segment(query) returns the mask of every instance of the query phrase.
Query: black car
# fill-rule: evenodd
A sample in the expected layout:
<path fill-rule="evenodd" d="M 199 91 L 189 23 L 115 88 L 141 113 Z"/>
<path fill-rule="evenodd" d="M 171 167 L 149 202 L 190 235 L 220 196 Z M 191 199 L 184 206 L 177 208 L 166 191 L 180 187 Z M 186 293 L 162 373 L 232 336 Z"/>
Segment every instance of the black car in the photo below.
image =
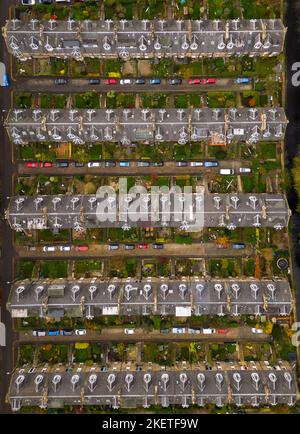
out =
<path fill-rule="evenodd" d="M 141 78 L 137 78 L 134 83 L 135 84 L 136 84 L 140 85 L 145 84 L 145 79 Z"/>
<path fill-rule="evenodd" d="M 54 80 L 54 84 L 59 85 L 64 85 L 68 83 L 68 80 L 65 78 L 57 78 Z"/>
<path fill-rule="evenodd" d="M 62 334 L 65 336 L 72 336 L 73 334 L 73 329 L 69 328 L 66 328 L 62 330 Z"/>
<path fill-rule="evenodd" d="M 84 167 L 85 165 L 85 163 L 79 162 L 75 162 L 75 167 Z"/>
<path fill-rule="evenodd" d="M 182 84 L 182 79 L 178 78 L 173 78 L 175 79 L 170 79 L 169 82 L 170 85 L 178 85 Z"/>
<path fill-rule="evenodd" d="M 158 243 L 154 243 L 153 245 L 152 243 L 152 248 L 155 249 L 162 249 L 164 248 L 164 244 Z"/>
<path fill-rule="evenodd" d="M 176 164 L 177 167 L 186 167 L 188 166 L 188 162 L 186 161 L 177 161 Z"/>
<path fill-rule="evenodd" d="M 105 161 L 105 167 L 115 167 L 116 166 L 116 162 L 114 161 Z"/>
<path fill-rule="evenodd" d="M 92 78 L 88 80 L 88 84 L 92 85 L 96 85 L 100 84 L 100 79 Z"/>
<path fill-rule="evenodd" d="M 125 244 L 124 247 L 125 250 L 134 250 L 135 248 L 135 244 Z"/>
<path fill-rule="evenodd" d="M 56 162 L 56 167 L 61 168 L 65 168 L 69 167 L 69 163 L 64 161 L 65 162 Z"/>

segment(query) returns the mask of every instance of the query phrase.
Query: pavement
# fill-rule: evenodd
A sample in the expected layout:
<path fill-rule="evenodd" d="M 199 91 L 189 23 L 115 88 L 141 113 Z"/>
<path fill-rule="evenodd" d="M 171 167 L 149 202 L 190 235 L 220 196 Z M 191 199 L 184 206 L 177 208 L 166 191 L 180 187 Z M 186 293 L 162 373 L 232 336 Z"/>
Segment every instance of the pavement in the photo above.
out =
<path fill-rule="evenodd" d="M 3 110 L 7 110 L 10 106 L 10 88 L 1 87 L 0 92 L 0 109 L 1 119 L 0 126 L 1 148 L 2 149 L 0 163 L 2 189 L 0 209 L 1 215 L 1 238 L 2 246 L 1 269 L 1 321 L 6 325 L 6 347 L 0 347 L 0 361 L 1 365 L 0 374 L 0 414 L 11 412 L 10 407 L 5 402 L 5 396 L 9 383 L 11 377 L 5 373 L 13 371 L 13 356 L 12 354 L 14 335 L 11 318 L 9 313 L 6 309 L 6 300 L 9 294 L 10 286 L 7 282 L 12 281 L 14 276 L 14 269 L 13 262 L 14 252 L 12 240 L 11 231 L 7 224 L 3 219 L 4 211 L 7 205 L 6 197 L 12 195 L 12 181 L 15 168 L 12 162 L 12 154 L 10 142 L 3 127 Z M 1 0 L 0 5 L 0 27 L 4 26 L 6 19 L 8 19 L 9 7 L 15 3 L 14 0 Z M 2 36 L 0 36 L 0 60 L 5 64 L 7 72 L 10 71 L 10 58 L 7 52 Z"/>
<path fill-rule="evenodd" d="M 125 342 L 136 343 L 141 341 L 146 342 L 168 342 L 181 341 L 196 342 L 200 341 L 209 342 L 245 342 L 249 343 L 260 342 L 267 342 L 271 341 L 271 336 L 265 333 L 257 334 L 253 334 L 250 327 L 243 326 L 236 328 L 231 328 L 228 333 L 224 334 L 191 334 L 185 333 L 181 334 L 167 333 L 161 333 L 158 331 L 146 332 L 141 329 L 135 329 L 134 334 L 129 335 L 124 333 L 124 329 L 120 328 L 115 328 L 103 329 L 101 331 L 88 330 L 86 335 L 82 336 L 73 335 L 71 336 L 57 336 L 33 337 L 31 332 L 20 332 L 17 343 L 28 344 L 63 343 L 84 342 Z"/>
<path fill-rule="evenodd" d="M 182 84 L 178 85 L 172 85 L 168 84 L 168 79 L 161 79 L 161 84 L 155 85 L 151 85 L 147 83 L 143 85 L 132 84 L 124 85 L 119 84 L 113 85 L 106 85 L 104 77 L 100 79 L 100 84 L 94 85 L 90 85 L 87 78 L 69 78 L 67 84 L 61 85 L 54 84 L 54 78 L 49 77 L 45 78 L 41 77 L 27 78 L 18 77 L 18 80 L 15 86 L 15 91 L 20 91 L 60 93 L 81 93 L 87 91 L 105 93 L 113 91 L 117 93 L 172 93 L 176 94 L 185 93 L 195 93 L 211 91 L 235 91 L 239 92 L 244 91 L 251 90 L 253 86 L 252 82 L 248 84 L 236 84 L 234 78 L 218 78 L 216 84 L 198 85 L 189 85 L 187 80 L 182 80 Z M 93 78 L 101 78 L 99 77 L 90 77 Z"/>
<path fill-rule="evenodd" d="M 190 175 L 199 176 L 219 173 L 219 169 L 233 169 L 235 173 L 239 173 L 239 167 L 250 167 L 249 164 L 241 160 L 227 160 L 219 161 L 219 166 L 207 168 L 203 166 L 193 167 L 189 166 L 183 167 L 177 167 L 175 161 L 166 161 L 162 167 L 155 167 L 151 166 L 147 167 L 141 167 L 137 166 L 137 161 L 131 160 L 130 163 L 130 167 L 104 167 L 103 161 L 101 166 L 90 168 L 86 165 L 83 167 L 75 167 L 74 163 L 70 162 L 68 168 L 59 168 L 55 166 L 48 168 L 29 168 L 25 167 L 24 162 L 19 161 L 17 164 L 18 175 L 29 175 L 33 176 L 41 174 L 47 176 L 73 176 L 88 175 L 111 176 L 144 176 L 148 175 L 165 176 L 171 176 Z"/>
<path fill-rule="evenodd" d="M 126 250 L 126 257 L 139 257 L 143 258 L 162 257 L 180 257 L 199 258 L 240 257 L 246 257 L 254 254 L 254 250 L 252 246 L 248 246 L 244 249 L 233 249 L 229 247 L 225 249 L 218 248 L 214 243 L 199 243 L 187 244 L 165 243 L 163 249 L 156 249 L 152 248 L 152 243 L 149 243 L 149 248 L 143 249 Z M 113 257 L 124 257 L 125 251 L 120 242 L 120 248 L 116 250 L 109 250 L 108 244 L 89 244 L 89 250 L 86 252 L 77 252 L 73 249 L 69 252 L 64 252 L 58 251 L 44 253 L 41 246 L 36 246 L 34 251 L 22 246 L 18 247 L 17 252 L 18 257 L 23 259 L 28 258 L 37 260 L 54 259 L 58 259 L 65 258 L 69 260 L 76 259 L 104 258 Z M 58 244 L 63 246 L 63 243 Z M 56 245 L 52 243 L 51 245 Z"/>

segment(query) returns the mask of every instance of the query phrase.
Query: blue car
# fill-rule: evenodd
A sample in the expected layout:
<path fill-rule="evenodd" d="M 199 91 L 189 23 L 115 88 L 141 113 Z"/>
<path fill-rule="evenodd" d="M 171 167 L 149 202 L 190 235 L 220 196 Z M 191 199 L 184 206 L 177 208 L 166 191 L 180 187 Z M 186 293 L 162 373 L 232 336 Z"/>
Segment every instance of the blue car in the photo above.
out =
<path fill-rule="evenodd" d="M 130 162 L 128 161 L 120 161 L 119 164 L 120 167 L 130 167 Z"/>
<path fill-rule="evenodd" d="M 9 76 L 6 72 L 3 76 L 3 85 L 4 87 L 8 87 L 9 86 L 10 78 L 9 80 Z"/>
<path fill-rule="evenodd" d="M 251 78 L 247 77 L 239 77 L 236 79 L 236 83 L 239 84 L 246 84 L 251 82 Z"/>
<path fill-rule="evenodd" d="M 48 333 L 49 336 L 59 336 L 60 334 L 60 330 L 49 330 Z"/>
<path fill-rule="evenodd" d="M 161 83 L 161 80 L 159 79 L 151 79 L 150 78 L 149 83 L 153 85 L 157 85 Z"/>
<path fill-rule="evenodd" d="M 217 161 L 204 161 L 204 167 L 215 167 L 219 166 L 219 162 Z"/>
<path fill-rule="evenodd" d="M 235 249 L 245 249 L 245 244 L 243 243 L 234 243 L 233 245 L 232 243 L 232 248 Z"/>

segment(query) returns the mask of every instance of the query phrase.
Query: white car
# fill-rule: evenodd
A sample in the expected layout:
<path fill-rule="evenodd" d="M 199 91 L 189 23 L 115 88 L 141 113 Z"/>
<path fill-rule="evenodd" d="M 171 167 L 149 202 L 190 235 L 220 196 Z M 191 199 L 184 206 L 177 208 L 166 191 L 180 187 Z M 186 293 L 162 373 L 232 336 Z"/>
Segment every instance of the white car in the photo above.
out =
<path fill-rule="evenodd" d="M 99 167 L 101 166 L 101 162 L 88 162 L 88 167 L 90 168 L 95 167 Z"/>
<path fill-rule="evenodd" d="M 211 328 L 203 328 L 202 331 L 203 334 L 212 334 L 216 333 L 216 330 Z"/>
<path fill-rule="evenodd" d="M 56 247 L 54 246 L 44 246 L 43 248 L 43 252 L 52 252 L 56 251 Z"/>
<path fill-rule="evenodd" d="M 255 334 L 262 334 L 263 332 L 263 330 L 261 329 L 255 328 L 251 328 L 251 332 Z"/>
<path fill-rule="evenodd" d="M 35 337 L 45 337 L 46 335 L 46 331 L 40 330 L 33 330 L 32 335 Z"/>
<path fill-rule="evenodd" d="M 243 168 L 239 168 L 239 172 L 242 173 L 251 173 L 252 171 L 252 169 L 247 167 L 241 167 Z"/>
<path fill-rule="evenodd" d="M 193 167 L 199 167 L 203 166 L 203 162 L 199 161 L 192 161 L 191 163 L 190 161 L 190 166 Z"/>
<path fill-rule="evenodd" d="M 67 252 L 71 251 L 71 246 L 61 246 L 60 245 L 59 250 L 63 252 Z"/>
<path fill-rule="evenodd" d="M 135 329 L 134 331 L 134 329 L 125 328 L 124 331 L 124 333 L 130 335 L 134 334 Z"/>
<path fill-rule="evenodd" d="M 77 335 L 81 336 L 86 335 L 87 332 L 86 329 L 76 329 L 75 331 L 75 335 Z"/>
<path fill-rule="evenodd" d="M 22 0 L 22 5 L 24 5 L 29 6 L 34 5 L 36 4 L 36 0 Z"/>
<path fill-rule="evenodd" d="M 126 85 L 131 84 L 131 79 L 121 79 L 120 82 L 121 85 Z"/>

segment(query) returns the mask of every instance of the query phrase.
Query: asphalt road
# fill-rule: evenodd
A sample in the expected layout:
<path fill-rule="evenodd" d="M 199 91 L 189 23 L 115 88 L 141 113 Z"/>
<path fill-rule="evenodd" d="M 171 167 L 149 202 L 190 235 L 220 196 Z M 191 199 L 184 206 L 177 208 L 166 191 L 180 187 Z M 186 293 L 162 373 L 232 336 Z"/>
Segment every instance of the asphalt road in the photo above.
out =
<path fill-rule="evenodd" d="M 161 84 L 155 85 L 151 85 L 147 83 L 140 85 L 131 84 L 125 85 L 118 84 L 114 85 L 106 85 L 102 78 L 99 85 L 90 85 L 87 78 L 69 78 L 67 84 L 63 85 L 56 85 L 53 78 L 35 77 L 37 78 L 19 78 L 15 86 L 16 91 L 46 92 L 63 93 L 77 93 L 86 91 L 90 91 L 102 93 L 112 92 L 110 91 L 128 93 L 172 93 L 176 94 L 185 93 L 195 93 L 211 91 L 244 91 L 252 89 L 252 82 L 249 84 L 236 84 L 234 78 L 218 78 L 216 84 L 200 85 L 189 85 L 187 80 L 183 80 L 181 85 L 169 85 L 167 79 L 161 79 Z"/>
<path fill-rule="evenodd" d="M 88 175 L 111 176 L 143 176 L 147 175 L 168 176 L 193 175 L 198 176 L 219 173 L 219 169 L 233 169 L 238 175 L 240 167 L 249 167 L 249 163 L 245 164 L 242 160 L 227 160 L 219 161 L 219 166 L 208 168 L 203 166 L 193 167 L 189 166 L 183 167 L 177 167 L 175 161 L 166 161 L 162 167 L 155 167 L 151 166 L 147 167 L 141 167 L 137 166 L 137 161 L 131 160 L 130 167 L 124 167 L 120 168 L 118 165 L 115 167 L 104 167 L 104 163 L 102 162 L 101 167 L 88 168 L 86 164 L 84 167 L 77 167 L 72 163 L 66 168 L 59 168 L 55 166 L 48 168 L 29 168 L 25 167 L 24 162 L 17 162 L 18 175 L 29 175 L 34 176 L 38 174 L 49 176 L 73 176 Z"/>
<path fill-rule="evenodd" d="M 252 247 L 248 246 L 244 249 L 232 249 L 231 247 L 226 249 L 221 249 L 212 243 L 203 243 L 183 244 L 169 243 L 164 245 L 164 249 L 156 249 L 152 248 L 150 243 L 148 249 L 144 249 L 126 250 L 126 257 L 139 257 L 143 258 L 160 257 L 181 257 L 197 258 L 242 257 L 253 255 L 254 251 Z M 88 252 L 75 252 L 74 249 L 69 252 L 62 252 L 60 251 L 44 253 L 41 246 L 36 247 L 36 251 L 32 251 L 25 247 L 19 247 L 17 251 L 19 258 L 25 258 L 45 260 L 46 259 L 58 259 L 65 258 L 69 260 L 97 258 L 120 257 L 124 257 L 125 251 L 121 246 L 118 250 L 109 250 L 107 244 L 90 244 Z"/>
<path fill-rule="evenodd" d="M 11 231 L 7 224 L 3 219 L 4 211 L 7 205 L 6 197 L 12 195 L 12 181 L 14 169 L 11 159 L 11 146 L 3 126 L 3 110 L 9 109 L 10 105 L 10 88 L 0 88 L 0 105 L 1 119 L 0 126 L 1 148 L 1 158 L 0 164 L 2 188 L 1 201 L 1 233 L 2 247 L 1 270 L 1 318 L 6 327 L 6 347 L 1 349 L 0 389 L 0 413 L 10 413 L 10 406 L 5 404 L 5 395 L 8 389 L 10 377 L 6 372 L 11 372 L 13 368 L 12 345 L 14 337 L 14 333 L 12 329 L 12 323 L 10 315 L 6 309 L 6 300 L 8 296 L 10 288 L 8 282 L 12 281 L 14 272 L 13 261 L 14 250 L 13 249 Z M 1 0 L 0 5 L 0 27 L 2 27 L 8 17 L 9 6 L 14 4 L 14 0 Z M 1 34 L 0 39 L 0 61 L 4 62 L 6 66 L 6 70 L 10 72 L 10 59 L 5 47 L 4 41 Z"/>
<path fill-rule="evenodd" d="M 90 330 L 83 336 L 78 336 L 74 335 L 70 336 L 57 336 L 33 337 L 31 332 L 20 332 L 19 335 L 18 343 L 30 344 L 59 343 L 87 342 L 122 342 L 135 343 L 143 341 L 144 342 L 171 342 L 178 341 L 221 342 L 245 342 L 249 343 L 260 342 L 266 342 L 271 340 L 270 335 L 262 333 L 263 334 L 255 334 L 251 332 L 251 328 L 243 326 L 244 327 L 233 328 L 229 329 L 229 332 L 225 334 L 191 334 L 183 333 L 185 334 L 162 333 L 155 331 L 146 333 L 143 329 L 135 329 L 134 334 L 130 335 L 125 334 L 123 329 L 115 328 L 103 329 L 101 332 Z"/>

